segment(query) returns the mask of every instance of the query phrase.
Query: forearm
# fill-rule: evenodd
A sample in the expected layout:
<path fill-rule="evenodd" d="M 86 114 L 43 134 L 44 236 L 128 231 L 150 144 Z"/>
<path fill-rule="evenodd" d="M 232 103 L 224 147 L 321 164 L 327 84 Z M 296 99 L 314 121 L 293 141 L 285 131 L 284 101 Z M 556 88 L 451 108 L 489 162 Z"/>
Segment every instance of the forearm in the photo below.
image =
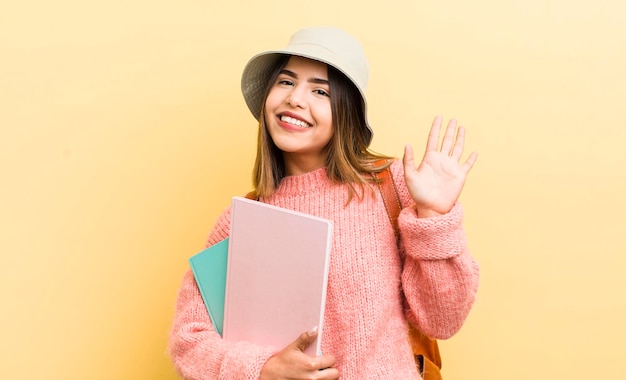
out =
<path fill-rule="evenodd" d="M 462 326 L 473 304 L 478 286 L 479 274 L 478 265 L 471 256 L 467 247 L 466 238 L 461 226 L 462 216 L 462 208 L 457 203 L 449 213 L 427 221 L 417 219 L 414 210 L 404 210 L 400 219 L 403 241 L 406 253 L 402 277 L 402 284 L 409 308 L 406 316 L 426 334 L 434 338 L 445 339 L 455 334 Z"/>
<path fill-rule="evenodd" d="M 244 343 L 225 342 L 214 329 L 190 270 L 185 275 L 179 294 L 173 326 L 170 335 L 169 351 L 175 366 L 184 379 L 193 380 L 216 379 L 258 379 L 262 366 L 273 353 L 272 349 Z"/>

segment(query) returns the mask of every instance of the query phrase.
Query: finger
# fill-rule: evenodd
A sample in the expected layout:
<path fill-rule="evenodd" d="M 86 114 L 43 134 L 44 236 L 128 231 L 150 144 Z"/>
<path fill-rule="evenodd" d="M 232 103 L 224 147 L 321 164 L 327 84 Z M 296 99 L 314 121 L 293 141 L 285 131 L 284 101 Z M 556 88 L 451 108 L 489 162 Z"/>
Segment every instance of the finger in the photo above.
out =
<path fill-rule="evenodd" d="M 320 370 L 332 370 L 336 363 L 336 360 L 334 356 L 330 355 L 322 355 L 324 356 L 320 356 L 316 357 L 317 363 L 319 366 Z"/>
<path fill-rule="evenodd" d="M 441 122 L 442 118 L 441 115 L 437 115 L 434 120 L 431 127 L 428 138 L 426 148 L 426 152 L 433 151 L 437 151 L 439 146 L 440 131 L 441 127 Z"/>
<path fill-rule="evenodd" d="M 339 378 L 339 372 L 336 368 L 332 367 L 328 368 L 326 368 L 322 370 L 320 370 L 319 375 L 321 375 L 320 379 L 325 380 L 335 380 Z"/>
<path fill-rule="evenodd" d="M 319 328 L 315 327 L 310 330 L 301 334 L 292 344 L 294 344 L 296 349 L 297 349 L 303 352 L 316 338 L 318 333 L 318 329 Z"/>
<path fill-rule="evenodd" d="M 454 144 L 454 138 L 456 131 L 457 121 L 453 119 L 449 121 L 443 140 L 441 151 L 442 152 L 448 155 L 451 155 L 451 151 Z"/>
<path fill-rule="evenodd" d="M 464 147 L 465 137 L 465 129 L 463 126 L 459 126 L 457 133 L 456 139 L 451 153 L 451 157 L 458 161 L 462 155 Z"/>
<path fill-rule="evenodd" d="M 406 172 L 411 172 L 416 170 L 415 160 L 414 159 L 414 155 L 412 147 L 408 144 L 405 147 L 403 158 L 403 164 L 405 173 Z"/>
<path fill-rule="evenodd" d="M 471 170 L 476 161 L 478 156 L 477 152 L 472 152 L 466 161 L 463 166 L 463 170 L 465 173 L 466 175 Z"/>

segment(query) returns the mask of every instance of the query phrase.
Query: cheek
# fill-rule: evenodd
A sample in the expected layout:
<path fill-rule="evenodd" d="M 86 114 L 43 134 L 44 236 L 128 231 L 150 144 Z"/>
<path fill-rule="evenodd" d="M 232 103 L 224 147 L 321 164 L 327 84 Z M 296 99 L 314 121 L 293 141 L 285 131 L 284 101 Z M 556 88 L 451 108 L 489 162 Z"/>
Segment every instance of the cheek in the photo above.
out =
<path fill-rule="evenodd" d="M 328 104 L 324 107 L 320 108 L 319 117 L 323 119 L 325 123 L 329 125 L 330 126 L 332 126 L 333 122 L 333 118 L 332 111 L 330 104 Z"/>
<path fill-rule="evenodd" d="M 269 91 L 269 92 L 264 103 L 265 110 L 270 110 L 277 106 L 277 105 L 281 103 L 283 96 L 280 91 L 280 90 L 275 87 L 272 87 Z"/>
<path fill-rule="evenodd" d="M 263 105 L 265 113 L 272 108 L 273 100 L 272 93 L 270 92 L 267 97 Z"/>

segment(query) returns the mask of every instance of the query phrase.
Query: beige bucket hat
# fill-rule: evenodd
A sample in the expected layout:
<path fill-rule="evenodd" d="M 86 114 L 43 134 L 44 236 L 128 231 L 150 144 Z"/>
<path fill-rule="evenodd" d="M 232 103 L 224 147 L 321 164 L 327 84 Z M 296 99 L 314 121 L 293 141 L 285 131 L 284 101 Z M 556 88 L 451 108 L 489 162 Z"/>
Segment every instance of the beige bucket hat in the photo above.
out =
<path fill-rule="evenodd" d="M 270 70 L 277 60 L 284 55 L 295 55 L 323 62 L 335 68 L 344 74 L 358 88 L 364 103 L 365 119 L 369 134 L 367 141 L 368 146 L 372 139 L 373 132 L 367 120 L 367 105 L 365 93 L 369 76 L 369 64 L 362 47 L 357 39 L 341 29 L 333 27 L 312 27 L 303 29 L 293 34 L 286 48 L 281 50 L 271 50 L 253 56 L 248 62 L 243 71 L 241 82 L 241 89 L 247 105 L 254 117 L 258 120 L 263 104 L 266 86 L 271 74 Z"/>

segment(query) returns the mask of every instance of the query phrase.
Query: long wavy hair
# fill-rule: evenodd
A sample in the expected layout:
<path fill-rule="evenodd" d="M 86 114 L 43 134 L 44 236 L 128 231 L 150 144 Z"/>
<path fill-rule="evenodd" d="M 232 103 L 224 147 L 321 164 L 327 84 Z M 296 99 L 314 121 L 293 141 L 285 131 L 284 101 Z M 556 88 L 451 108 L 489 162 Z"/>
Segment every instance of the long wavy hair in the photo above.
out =
<path fill-rule="evenodd" d="M 343 74 L 332 66 L 327 65 L 330 88 L 333 135 L 325 148 L 327 152 L 326 159 L 327 173 L 331 181 L 348 184 L 348 203 L 355 197 L 362 199 L 366 188 L 372 180 L 371 174 L 379 171 L 387 167 L 391 161 L 386 160 L 384 164 L 374 164 L 379 160 L 392 158 L 371 151 L 368 147 L 372 132 L 367 128 L 364 101 L 355 85 Z M 260 113 L 257 146 L 257 154 L 253 171 L 253 180 L 254 192 L 257 197 L 262 197 L 272 195 L 286 175 L 283 153 L 274 143 L 267 129 L 265 118 L 265 101 L 280 72 L 286 65 L 291 56 L 285 55 L 277 60 L 266 85 L 264 99 Z"/>

